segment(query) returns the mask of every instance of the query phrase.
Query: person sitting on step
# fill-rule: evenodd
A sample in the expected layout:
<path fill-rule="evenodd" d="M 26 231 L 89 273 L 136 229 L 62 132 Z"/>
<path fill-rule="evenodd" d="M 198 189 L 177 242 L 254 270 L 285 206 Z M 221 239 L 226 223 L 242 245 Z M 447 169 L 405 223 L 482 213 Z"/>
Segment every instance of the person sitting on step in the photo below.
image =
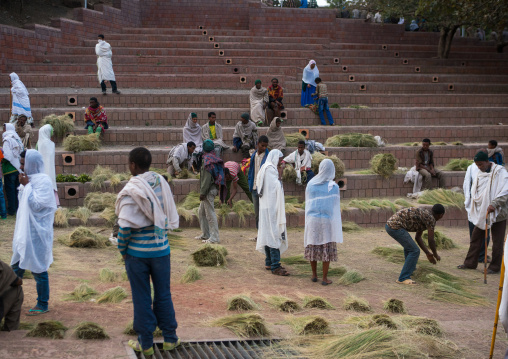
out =
<path fill-rule="evenodd" d="M 488 153 L 489 161 L 502 166 L 504 165 L 504 154 L 502 148 L 498 147 L 498 142 L 495 140 L 490 140 L 488 144 Z"/>
<path fill-rule="evenodd" d="M 281 111 L 284 110 L 283 99 L 284 98 L 283 89 L 279 84 L 278 78 L 273 78 L 271 81 L 272 85 L 268 87 L 268 99 L 269 101 L 267 111 L 267 122 L 270 123 L 274 117 L 281 117 Z"/>
<path fill-rule="evenodd" d="M 32 126 L 26 121 L 28 120 L 26 116 L 27 115 L 20 115 L 17 120 L 15 127 L 16 132 L 22 141 L 23 145 L 25 149 L 30 149 L 31 147 L 31 141 L 30 139 L 32 135 Z"/>
<path fill-rule="evenodd" d="M 100 105 L 96 97 L 91 97 L 89 103 L 90 106 L 86 109 L 85 116 L 85 129 L 87 129 L 89 134 L 96 133 L 98 139 L 105 130 L 109 128 L 107 120 L 107 116 L 103 106 Z"/>
<path fill-rule="evenodd" d="M 216 155 L 220 157 L 222 154 L 222 152 L 230 148 L 223 140 L 222 126 L 216 122 L 216 116 L 215 112 L 208 112 L 208 122 L 202 126 L 201 130 L 202 132 L 202 138 L 203 142 L 208 139 L 213 141 L 215 147 L 214 150 Z"/>
<path fill-rule="evenodd" d="M 325 148 L 323 144 L 319 142 L 314 140 L 306 139 L 305 141 L 306 149 L 312 154 L 317 151 L 322 154 L 325 154 Z M 303 130 L 300 133 L 305 137 L 307 138 L 307 131 Z"/>
<path fill-rule="evenodd" d="M 432 177 L 437 177 L 439 181 L 439 188 L 445 188 L 445 176 L 443 172 L 439 170 L 434 167 L 434 159 L 433 152 L 430 148 L 431 143 L 430 139 L 426 138 L 422 140 L 422 146 L 416 153 L 416 170 L 423 176 L 423 181 L 422 190 L 431 189 L 432 185 Z"/>
<path fill-rule="evenodd" d="M 254 122 L 251 121 L 248 113 L 243 113 L 241 116 L 241 120 L 236 124 L 233 136 L 233 152 L 241 151 L 243 158 L 249 158 L 250 156 L 249 151 L 255 148 L 258 139 L 257 128 Z"/>
<path fill-rule="evenodd" d="M 307 183 L 314 177 L 314 173 L 311 168 L 312 156 L 309 151 L 305 149 L 305 141 L 301 140 L 298 143 L 298 149 L 284 158 L 283 162 L 293 165 L 295 169 L 297 174 L 296 183 L 301 184 Z M 302 175 L 304 172 L 306 175 L 306 180 L 302 179 Z"/>

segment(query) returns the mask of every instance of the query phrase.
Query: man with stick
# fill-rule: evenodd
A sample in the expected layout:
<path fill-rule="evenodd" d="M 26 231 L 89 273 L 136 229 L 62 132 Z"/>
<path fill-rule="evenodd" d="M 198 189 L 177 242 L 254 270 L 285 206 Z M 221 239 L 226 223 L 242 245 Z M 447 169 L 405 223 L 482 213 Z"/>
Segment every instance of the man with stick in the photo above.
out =
<path fill-rule="evenodd" d="M 508 173 L 504 167 L 493 163 L 489 162 L 487 153 L 480 151 L 475 155 L 474 159 L 475 163 L 479 170 L 473 181 L 471 189 L 471 207 L 467 217 L 475 226 L 470 239 L 470 247 L 463 264 L 458 266 L 459 269 L 476 269 L 478 264 L 479 254 L 482 243 L 485 239 L 485 231 L 490 229 L 493 243 L 492 254 L 492 260 L 488 268 L 487 274 L 495 274 L 500 272 L 503 253 L 503 242 L 506 230 L 506 221 L 508 217 Z"/>

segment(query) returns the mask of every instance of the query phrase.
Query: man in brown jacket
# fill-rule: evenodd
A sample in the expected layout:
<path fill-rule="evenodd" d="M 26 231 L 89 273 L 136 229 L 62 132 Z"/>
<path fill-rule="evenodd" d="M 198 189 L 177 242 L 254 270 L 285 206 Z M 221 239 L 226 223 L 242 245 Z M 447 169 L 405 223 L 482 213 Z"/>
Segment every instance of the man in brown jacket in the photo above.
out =
<path fill-rule="evenodd" d="M 434 167 L 434 161 L 433 152 L 430 148 L 431 143 L 430 139 L 422 139 L 422 146 L 416 153 L 416 169 L 423 177 L 423 181 L 422 190 L 431 189 L 432 183 L 432 177 L 437 177 L 439 181 L 439 188 L 445 188 L 445 178 L 444 173 Z"/>

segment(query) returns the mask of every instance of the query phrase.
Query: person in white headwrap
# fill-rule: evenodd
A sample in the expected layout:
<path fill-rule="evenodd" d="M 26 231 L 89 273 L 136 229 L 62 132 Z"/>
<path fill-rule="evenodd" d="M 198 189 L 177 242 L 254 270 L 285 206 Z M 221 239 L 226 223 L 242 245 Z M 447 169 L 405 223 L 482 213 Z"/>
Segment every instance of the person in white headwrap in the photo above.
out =
<path fill-rule="evenodd" d="M 111 45 L 104 40 L 104 35 L 100 34 L 98 37 L 98 44 L 96 44 L 95 50 L 97 57 L 98 77 L 101 87 L 103 95 L 106 95 L 106 86 L 105 81 L 109 81 L 112 88 L 112 92 L 116 94 L 121 94 L 117 89 L 116 78 L 113 70 L 112 59 L 112 52 Z"/>
<path fill-rule="evenodd" d="M 11 86 L 11 94 L 12 98 L 10 123 L 16 123 L 17 119 L 20 115 L 25 115 L 29 124 L 33 124 L 33 120 L 32 116 L 30 103 L 28 90 L 27 89 L 17 74 L 13 72 L 10 74 Z"/>
<path fill-rule="evenodd" d="M 255 81 L 255 85 L 250 91 L 250 115 L 252 120 L 255 124 L 259 126 L 263 125 L 266 119 L 266 115 L 265 110 L 269 102 L 268 91 L 265 87 L 262 87 L 261 79 L 260 81 L 259 79 Z"/>
<path fill-rule="evenodd" d="M 310 60 L 309 64 L 305 67 L 303 71 L 302 82 L 301 106 L 304 107 L 308 105 L 314 104 L 314 100 L 312 94 L 316 92 L 316 87 L 317 85 L 315 81 L 316 78 L 319 77 L 319 71 L 315 60 Z"/>
<path fill-rule="evenodd" d="M 7 199 L 7 214 L 13 216 L 15 215 L 18 208 L 18 194 L 19 180 L 18 176 L 20 171 L 20 159 L 21 153 L 24 149 L 22 142 L 20 138 L 15 131 L 14 125 L 10 123 L 6 123 L 4 126 L 4 130 L 2 137 L 3 146 L 2 147 L 4 158 L 2 161 L 2 170 L 4 178 L 5 187 L 5 191 Z"/>
<path fill-rule="evenodd" d="M 50 139 L 53 133 L 53 129 L 50 124 L 46 124 L 39 129 L 39 138 L 36 146 L 36 150 L 41 154 L 44 162 L 44 173 L 50 177 L 55 194 L 55 198 L 57 206 L 60 205 L 58 195 L 56 179 L 55 162 L 55 143 Z"/>
<path fill-rule="evenodd" d="M 53 230 L 54 214 L 57 208 L 51 179 L 44 172 L 43 158 L 37 150 L 27 150 L 25 158 L 21 158 L 21 170 L 25 171 L 20 176 L 19 182 L 23 187 L 20 197 L 20 204 L 18 209 L 12 246 L 13 254 L 11 261 L 11 266 L 18 277 L 23 278 L 25 270 L 30 270 L 35 278 L 37 293 L 37 305 L 29 310 L 27 315 L 33 316 L 42 314 L 49 311 L 48 305 L 50 292 L 48 274 L 48 270 L 53 260 L 52 250 L 53 246 Z"/>
<path fill-rule="evenodd" d="M 268 148 L 271 150 L 276 149 L 280 150 L 284 155 L 286 147 L 286 139 L 283 132 L 281 125 L 282 125 L 282 119 L 278 117 L 274 117 L 270 124 L 269 128 L 266 135 L 269 140 L 269 144 Z"/>
<path fill-rule="evenodd" d="M 280 255 L 286 251 L 288 247 L 288 242 L 286 226 L 285 204 L 284 193 L 279 170 L 283 155 L 281 151 L 277 150 L 273 150 L 268 153 L 266 161 L 261 167 L 256 179 L 257 191 L 259 198 L 259 224 L 256 249 L 266 255 L 265 262 L 265 269 L 271 270 L 274 275 L 286 276 L 290 274 L 280 265 Z"/>
<path fill-rule="evenodd" d="M 327 158 L 320 163 L 318 175 L 308 182 L 306 189 L 305 212 L 305 220 L 304 243 L 305 251 L 304 258 L 310 261 L 312 272 L 311 280 L 317 283 L 317 262 L 322 260 L 323 264 L 322 285 L 327 285 L 333 283 L 327 277 L 330 261 L 337 261 L 337 243 L 343 243 L 342 223 L 340 205 L 340 191 L 338 185 L 333 181 L 336 174 L 333 162 Z"/>
<path fill-rule="evenodd" d="M 196 170 L 199 171 L 201 165 L 202 157 L 202 149 L 203 143 L 201 126 L 198 123 L 197 113 L 190 113 L 188 117 L 185 125 L 183 129 L 183 139 L 184 143 L 193 142 L 196 146 L 196 147 L 192 154 L 192 162 Z"/>

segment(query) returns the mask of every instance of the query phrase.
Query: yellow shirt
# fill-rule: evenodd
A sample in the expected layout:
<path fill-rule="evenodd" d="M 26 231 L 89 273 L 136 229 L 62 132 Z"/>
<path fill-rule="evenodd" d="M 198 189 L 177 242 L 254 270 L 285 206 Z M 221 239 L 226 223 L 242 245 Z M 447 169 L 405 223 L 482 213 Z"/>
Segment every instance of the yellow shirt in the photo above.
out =
<path fill-rule="evenodd" d="M 211 137 L 212 141 L 213 140 L 217 138 L 216 134 L 216 130 L 215 125 L 209 125 L 209 127 L 212 139 Z"/>

